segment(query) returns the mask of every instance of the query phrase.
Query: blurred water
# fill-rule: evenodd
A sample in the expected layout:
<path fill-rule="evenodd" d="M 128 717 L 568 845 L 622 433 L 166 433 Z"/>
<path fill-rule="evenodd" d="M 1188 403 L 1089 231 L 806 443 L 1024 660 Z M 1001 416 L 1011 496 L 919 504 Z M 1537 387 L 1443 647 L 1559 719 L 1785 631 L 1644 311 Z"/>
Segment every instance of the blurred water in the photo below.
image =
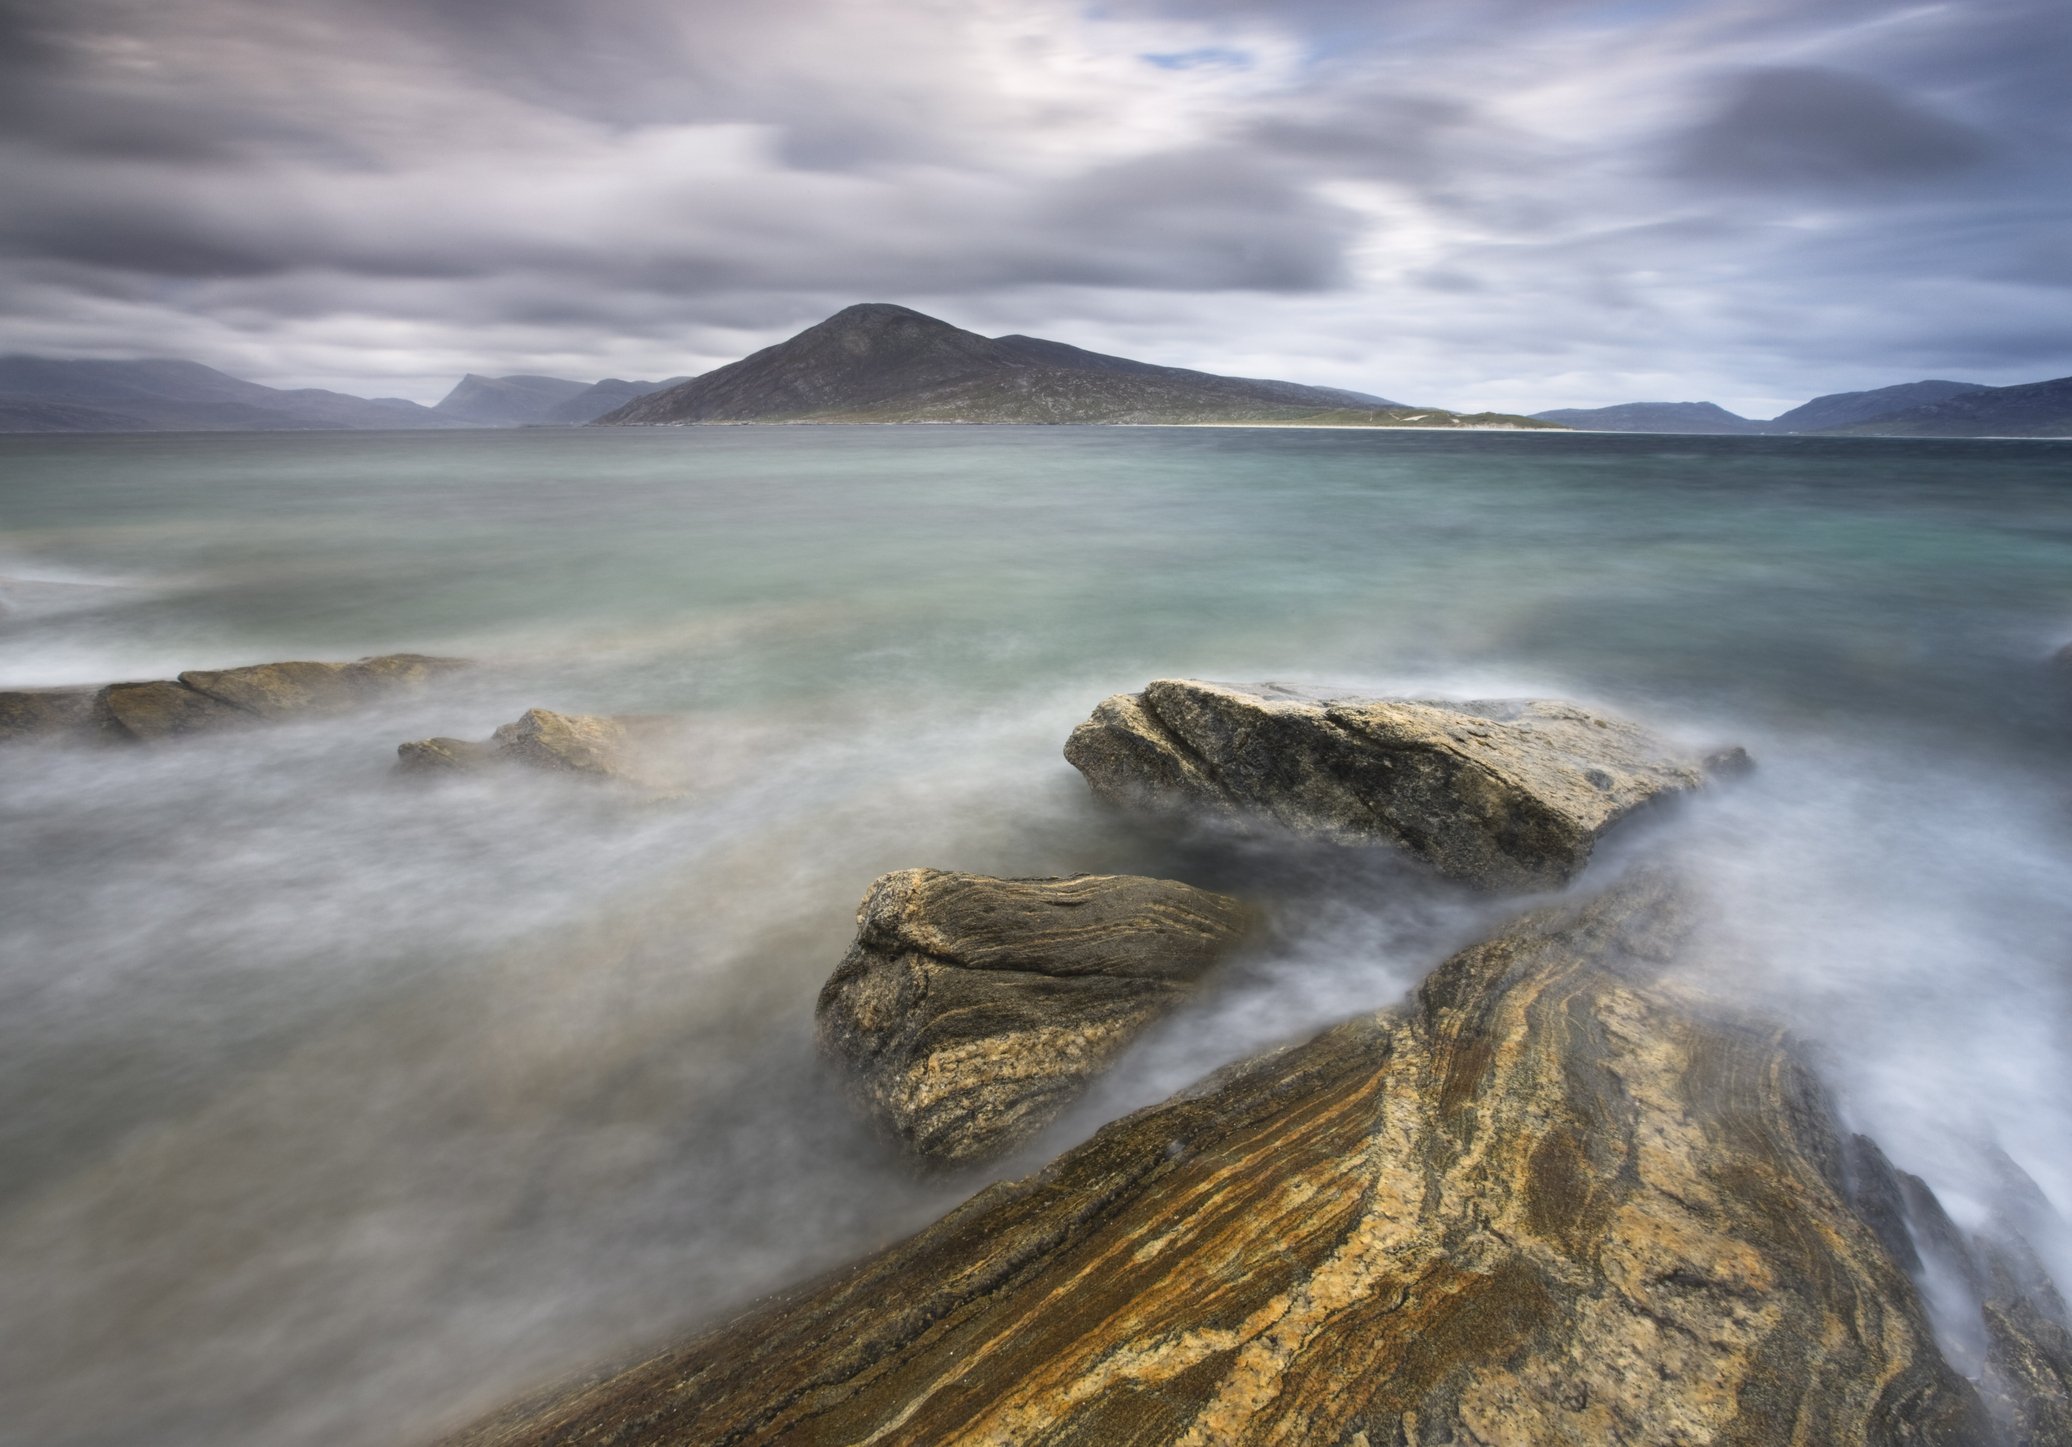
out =
<path fill-rule="evenodd" d="M 1975 1222 L 1992 1212 L 2002 1149 L 2061 1207 L 2071 1201 L 2072 686 L 2044 660 L 2072 635 L 2072 448 L 2054 443 L 938 427 L 0 439 L 0 684 L 96 682 L 264 660 L 424 650 L 485 661 L 452 687 L 352 716 L 152 749 L 0 751 L 0 1439 L 53 1447 L 140 1443 L 348 1444 L 420 1440 L 530 1386 L 702 1321 L 916 1226 L 981 1182 L 909 1182 L 841 1110 L 811 1061 L 810 1009 L 873 875 L 915 863 L 1009 874 L 1139 869 L 1252 892 L 1276 911 L 1272 935 L 1012 1170 L 1233 1057 L 1392 998 L 1499 911 L 1379 858 L 1216 855 L 1106 818 L 1058 755 L 1065 733 L 1101 696 L 1164 675 L 1303 680 L 1431 694 L 1554 693 L 1600 703 L 1700 741 L 1742 740 L 1762 761 L 1747 785 L 1650 824 L 1611 855 L 1680 850 L 1711 883 L 1722 995 L 1786 1014 L 1824 1065 L 1848 1115 Z M 528 707 L 686 713 L 701 782 L 684 801 L 633 809 L 551 777 L 409 787 L 389 775 L 395 742 L 436 732 L 476 738 Z"/>

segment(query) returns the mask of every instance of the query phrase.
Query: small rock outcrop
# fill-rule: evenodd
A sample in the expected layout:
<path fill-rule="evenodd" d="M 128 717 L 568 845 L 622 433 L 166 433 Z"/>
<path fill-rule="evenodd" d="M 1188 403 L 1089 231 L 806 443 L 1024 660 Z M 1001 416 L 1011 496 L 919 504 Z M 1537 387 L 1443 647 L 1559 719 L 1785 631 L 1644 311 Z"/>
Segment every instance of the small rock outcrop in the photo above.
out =
<path fill-rule="evenodd" d="M 1539 700 L 1454 703 L 1346 696 L 1276 686 L 1161 679 L 1137 694 L 1112 696 L 1072 733 L 1064 753 L 1098 795 L 1123 806 L 1271 822 L 1296 833 L 1342 843 L 1385 843 L 1404 847 L 1448 876 L 1493 889 L 1537 889 L 1562 885 L 1583 869 L 1598 838 L 1619 820 L 1658 798 L 1699 788 L 1707 765 L 1635 725 L 1560 702 Z M 1736 749 L 1718 757 L 1723 764 L 1747 761 Z"/>
<path fill-rule="evenodd" d="M 93 728 L 95 696 L 99 690 L 92 686 L 0 690 L 0 740 L 62 737 L 88 734 Z"/>
<path fill-rule="evenodd" d="M 856 942 L 821 992 L 815 1014 L 819 1046 L 869 1113 L 914 1154 L 935 1164 L 966 1164 L 998 1155 L 1046 1126 L 1143 1030 L 1174 1007 L 1242 933 L 1246 912 L 1236 901 L 1177 882 L 1129 875 L 1014 880 L 914 868 L 876 880 L 859 908 Z"/>
<path fill-rule="evenodd" d="M 485 1423 L 460 1440 L 478 1447 L 580 1442 L 632 1447 L 798 1443 L 1351 1444 L 1515 1443 L 1554 1447 L 1711 1443 L 1948 1447 L 1989 1440 L 1979 1396 L 1937 1353 L 1916 1288 L 1845 1191 L 1845 1146 L 1821 1091 L 1775 1030 L 1744 1022 L 1713 1024 L 1670 983 L 1683 928 L 1675 890 L 1659 880 L 1634 880 L 1582 904 L 1540 911 L 1439 967 L 1408 1005 L 1353 1020 L 1304 1045 L 1255 1059 L 1108 1127 L 1034 1177 L 990 1187 L 916 1237 L 652 1359 Z"/>
<path fill-rule="evenodd" d="M 177 679 L 118 683 L 100 687 L 0 691 L 0 738 L 88 739 L 153 741 L 244 726 L 257 722 L 343 713 L 387 694 L 418 688 L 437 676 L 465 666 L 462 660 L 401 653 L 344 663 L 295 661 L 180 673 Z"/>
<path fill-rule="evenodd" d="M 407 742 L 398 746 L 398 769 L 407 773 L 467 772 L 510 765 L 607 779 L 645 791 L 673 794 L 685 784 L 679 753 L 670 747 L 682 723 L 667 715 L 575 715 L 534 708 L 512 723 L 498 727 L 487 742 L 441 737 Z"/>

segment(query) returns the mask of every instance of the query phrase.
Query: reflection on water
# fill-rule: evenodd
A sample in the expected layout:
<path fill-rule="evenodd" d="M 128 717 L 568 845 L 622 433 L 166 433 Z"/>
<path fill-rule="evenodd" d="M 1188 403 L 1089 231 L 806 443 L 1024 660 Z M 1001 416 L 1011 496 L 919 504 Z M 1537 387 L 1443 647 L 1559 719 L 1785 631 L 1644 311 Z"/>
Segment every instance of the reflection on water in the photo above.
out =
<path fill-rule="evenodd" d="M 1787 1016 L 1822 1061 L 1847 1113 L 1975 1223 L 1999 1206 L 1994 1149 L 2072 1204 L 2067 736 L 2072 692 L 2041 660 L 2072 633 L 2072 452 L 2061 444 L 1069 429 L 834 429 L 0 439 L 0 683 L 163 677 L 182 668 L 416 649 L 484 660 L 446 689 L 353 716 L 144 750 L 8 749 L 0 769 L 0 1387 L 6 1440 L 40 1444 L 409 1442 L 549 1378 L 717 1315 L 923 1222 L 979 1182 L 909 1182 L 839 1107 L 811 1057 L 809 1012 L 871 877 L 910 864 L 1024 875 L 1129 868 L 1247 892 L 1274 910 L 1271 935 L 1010 1170 L 1244 1052 L 1395 998 L 1494 909 L 1374 856 L 1217 853 L 1103 816 L 1058 756 L 1065 733 L 1102 695 L 1160 675 L 1300 679 L 1428 694 L 1563 693 L 1753 749 L 1762 767 L 1738 789 L 1653 822 L 1612 855 L 1679 851 L 1707 881 L 1718 920 L 1711 988 Z M 634 806 L 554 777 L 397 781 L 394 743 L 432 733 L 479 737 L 531 707 L 685 713 L 698 785 L 681 801 Z"/>

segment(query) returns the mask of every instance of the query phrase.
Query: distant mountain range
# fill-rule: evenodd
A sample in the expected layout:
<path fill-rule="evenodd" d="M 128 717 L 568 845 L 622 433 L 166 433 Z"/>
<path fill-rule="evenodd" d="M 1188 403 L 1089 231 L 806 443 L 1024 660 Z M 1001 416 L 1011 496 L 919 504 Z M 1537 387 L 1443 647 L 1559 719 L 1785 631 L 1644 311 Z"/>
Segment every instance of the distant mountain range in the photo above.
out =
<path fill-rule="evenodd" d="M 1819 397 L 1769 420 L 1746 419 L 1708 402 L 1643 402 L 1591 409 L 1558 409 L 1534 414 L 1537 418 L 1581 429 L 1640 433 L 1988 437 L 2072 437 L 2072 378 L 2006 387 L 1942 380 L 1930 380 Z"/>
<path fill-rule="evenodd" d="M 77 361 L 21 355 L 0 357 L 0 432 L 210 431 L 691 424 L 760 422 L 1207 423 L 1404 427 L 1572 428 L 1641 433 L 2072 437 L 2072 377 L 2005 388 L 1938 379 L 1822 396 L 1769 420 L 1743 418 L 1710 402 L 1642 402 L 1595 409 L 1557 409 L 1526 416 L 1413 407 L 1368 393 L 1161 366 L 1019 334 L 989 338 L 901 306 L 869 302 L 847 308 L 787 340 L 697 377 L 586 382 L 544 376 L 468 374 L 432 408 L 398 398 L 369 399 L 318 389 L 274 389 L 182 360 Z"/>
<path fill-rule="evenodd" d="M 319 389 L 277 389 L 242 380 L 198 363 L 177 360 L 79 361 L 19 355 L 0 357 L 0 432 L 90 432 L 449 428 L 586 423 L 646 393 L 682 381 L 632 382 L 613 379 L 592 383 L 528 376 L 493 378 L 469 374 L 435 408 L 396 398 L 367 399 Z"/>
<path fill-rule="evenodd" d="M 777 345 L 635 401 L 600 419 L 600 425 L 668 425 L 762 422 L 900 422 L 1171 424 L 1268 422 L 1323 425 L 1544 427 L 1531 419 L 1493 414 L 1465 417 L 1442 409 L 1414 408 L 1369 394 L 1274 380 L 1231 377 L 1141 362 L 1018 334 L 990 339 L 902 306 L 870 303 L 851 306 Z"/>

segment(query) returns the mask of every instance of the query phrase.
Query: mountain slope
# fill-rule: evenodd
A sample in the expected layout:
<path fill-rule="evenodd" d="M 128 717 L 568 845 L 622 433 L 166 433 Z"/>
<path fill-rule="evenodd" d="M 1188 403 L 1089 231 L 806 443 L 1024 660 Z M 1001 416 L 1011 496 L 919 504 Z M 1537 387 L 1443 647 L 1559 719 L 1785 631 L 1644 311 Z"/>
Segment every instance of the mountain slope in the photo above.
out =
<path fill-rule="evenodd" d="M 554 408 L 587 391 L 589 384 L 551 377 L 523 375 L 492 377 L 468 373 L 432 409 L 444 416 L 485 425 L 513 425 L 544 420 Z"/>
<path fill-rule="evenodd" d="M 635 401 L 599 420 L 611 425 L 778 421 L 1132 423 L 1272 422 L 1342 425 L 1467 425 L 1450 412 L 1411 409 L 1365 394 L 1270 380 L 1226 377 L 1099 354 L 1043 339 L 1017 336 L 990 339 L 903 307 L 874 303 L 852 306 L 787 340 L 679 385 Z M 1523 418 L 1492 417 L 1475 425 L 1546 426 Z"/>
<path fill-rule="evenodd" d="M 612 378 L 602 380 L 551 408 L 539 421 L 571 425 L 586 424 L 640 397 L 688 381 L 687 377 L 677 376 L 660 382 L 627 380 Z"/>
<path fill-rule="evenodd" d="M 2072 377 L 2015 386 L 1974 390 L 1915 406 L 1851 426 L 1830 430 L 1848 435 L 1975 437 L 2072 437 Z"/>
<path fill-rule="evenodd" d="M 195 362 L 175 360 L 66 360 L 19 355 L 0 357 L 0 431 L 277 430 L 332 428 L 377 429 L 437 427 L 461 425 L 414 403 L 398 399 L 367 399 L 319 389 L 276 389 L 245 381 Z"/>
<path fill-rule="evenodd" d="M 1782 432 L 1807 432 L 1848 426 L 1873 420 L 1914 407 L 1943 401 L 1954 396 L 1985 389 L 1979 384 L 1939 380 L 1926 380 L 1864 391 L 1837 393 L 1817 397 L 1768 421 L 1767 430 Z"/>
<path fill-rule="evenodd" d="M 1620 432 L 1694 434 L 1745 434 L 1765 431 L 1765 424 L 1736 415 L 1710 402 L 1639 402 L 1592 409 L 1556 409 L 1532 414 L 1535 418 L 1576 428 Z"/>

